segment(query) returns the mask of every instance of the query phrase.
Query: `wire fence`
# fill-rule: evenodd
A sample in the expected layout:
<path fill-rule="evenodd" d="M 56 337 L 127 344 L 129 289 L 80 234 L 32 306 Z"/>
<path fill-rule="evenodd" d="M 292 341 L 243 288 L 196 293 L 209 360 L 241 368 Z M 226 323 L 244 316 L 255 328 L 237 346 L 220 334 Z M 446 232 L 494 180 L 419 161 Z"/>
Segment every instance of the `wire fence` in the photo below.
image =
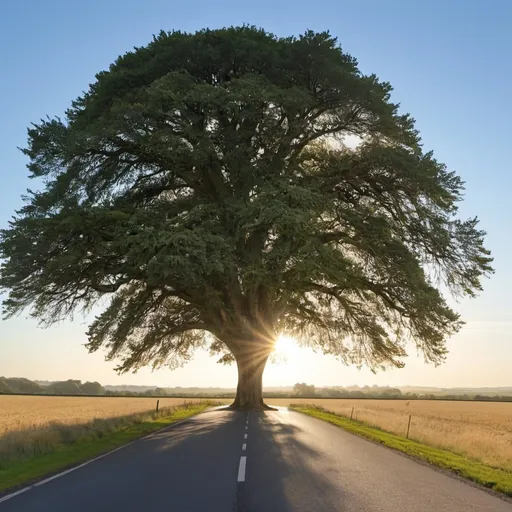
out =
<path fill-rule="evenodd" d="M 333 408 L 325 407 L 325 410 L 347 418 L 351 422 L 356 422 L 363 425 L 376 428 L 415 441 L 461 454 L 488 464 L 512 472 L 512 431 L 507 423 L 500 422 L 497 417 L 495 422 L 490 417 L 485 424 L 483 418 L 478 422 L 473 422 L 463 415 L 458 418 L 437 416 L 420 412 L 399 410 L 372 409 L 355 405 Z"/>

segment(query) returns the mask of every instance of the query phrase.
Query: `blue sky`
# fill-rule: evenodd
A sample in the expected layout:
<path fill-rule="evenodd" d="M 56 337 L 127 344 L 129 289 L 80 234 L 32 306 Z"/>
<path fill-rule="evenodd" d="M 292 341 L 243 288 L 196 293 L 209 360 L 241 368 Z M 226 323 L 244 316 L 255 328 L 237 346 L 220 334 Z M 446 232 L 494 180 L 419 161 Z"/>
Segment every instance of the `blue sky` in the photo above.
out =
<path fill-rule="evenodd" d="M 62 115 L 65 109 L 118 55 L 148 42 L 159 30 L 193 30 L 249 23 L 280 35 L 299 34 L 307 29 L 328 30 L 338 37 L 343 49 L 357 58 L 363 73 L 374 73 L 394 86 L 393 99 L 416 118 L 425 146 L 466 180 L 466 199 L 460 210 L 463 216 L 478 215 L 488 235 L 487 243 L 495 258 L 496 275 L 484 283 L 485 291 L 478 299 L 455 305 L 469 324 L 448 343 L 452 354 L 440 369 L 425 365 L 413 353 L 406 368 L 377 375 L 345 367 L 331 358 L 316 357 L 303 350 L 295 351 L 286 365 L 268 367 L 264 378 L 267 385 L 292 384 L 298 380 L 323 384 L 416 384 L 447 386 L 470 385 L 512 385 L 511 300 L 512 271 L 508 262 L 512 252 L 510 147 L 512 110 L 510 87 L 512 80 L 512 2 L 505 0 L 450 0 L 410 1 L 402 0 L 272 1 L 244 2 L 236 1 L 90 0 L 86 2 L 55 0 L 5 0 L 0 21 L 0 116 L 0 174 L 0 224 L 3 228 L 21 201 L 20 195 L 30 186 L 24 157 L 16 148 L 25 144 L 27 126 L 45 116 Z M 88 355 L 83 347 L 87 319 L 80 319 L 45 330 L 37 329 L 35 322 L 24 317 L 0 322 L 0 375 L 47 379 L 81 378 L 109 383 L 153 383 L 159 385 L 232 385 L 235 381 L 235 369 L 218 366 L 204 354 L 199 354 L 192 363 L 172 373 L 166 369 L 118 377 L 100 354 Z"/>

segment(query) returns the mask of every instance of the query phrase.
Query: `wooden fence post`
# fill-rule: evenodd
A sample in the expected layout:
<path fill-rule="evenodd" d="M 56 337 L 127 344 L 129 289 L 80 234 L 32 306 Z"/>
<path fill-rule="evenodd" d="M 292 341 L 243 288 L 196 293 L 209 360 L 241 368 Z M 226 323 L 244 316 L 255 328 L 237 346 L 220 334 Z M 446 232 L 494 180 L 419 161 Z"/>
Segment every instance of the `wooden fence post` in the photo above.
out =
<path fill-rule="evenodd" d="M 408 425 L 407 429 L 407 433 L 406 437 L 408 440 L 409 436 L 410 428 L 412 415 L 409 415 Z"/>
<path fill-rule="evenodd" d="M 354 407 L 352 407 L 352 409 L 350 417 L 350 422 L 352 422 L 353 415 L 354 411 Z"/>
<path fill-rule="evenodd" d="M 156 407 L 156 412 L 158 415 L 159 409 L 159 400 L 157 400 Z"/>

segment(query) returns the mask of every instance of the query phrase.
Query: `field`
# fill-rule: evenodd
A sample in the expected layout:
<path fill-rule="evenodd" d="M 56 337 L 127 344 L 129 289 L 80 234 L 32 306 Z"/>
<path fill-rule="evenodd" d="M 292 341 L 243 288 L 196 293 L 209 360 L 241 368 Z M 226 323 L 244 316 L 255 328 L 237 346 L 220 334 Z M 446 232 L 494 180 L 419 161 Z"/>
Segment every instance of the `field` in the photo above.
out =
<path fill-rule="evenodd" d="M 11 468 L 18 463 L 42 456 L 54 454 L 64 447 L 79 445 L 87 451 L 102 447 L 101 441 L 110 442 L 109 439 L 120 439 L 131 433 L 135 435 L 140 432 L 150 431 L 159 425 L 198 412 L 212 403 L 200 399 L 166 398 L 159 398 L 159 413 L 155 413 L 157 398 L 78 397 L 29 396 L 0 395 L 0 481 L 2 476 L 2 471 Z M 57 463 L 60 458 L 57 452 Z"/>
<path fill-rule="evenodd" d="M 205 401 L 176 399 L 160 399 L 159 413 L 155 411 L 156 399 L 116 398 L 0 396 L 0 491 L 23 484 L 55 471 L 102 454 L 161 428 L 201 412 L 214 403 Z"/>
<path fill-rule="evenodd" d="M 464 402 L 435 400 L 429 401 L 333 399 L 271 399 L 272 404 L 286 406 L 291 403 L 300 404 L 313 404 L 324 408 L 329 411 L 349 417 L 354 407 L 353 418 L 402 436 L 406 436 L 409 417 L 411 414 L 410 438 L 432 446 L 449 450 L 498 468 L 512 471 L 512 403 Z"/>
<path fill-rule="evenodd" d="M 155 410 L 157 398 L 151 397 L 146 398 L 90 397 L 19 396 L 0 395 L 0 438 L 8 432 L 41 428 L 51 423 L 60 423 L 68 425 L 73 425 L 85 423 L 95 419 L 103 419 L 120 417 L 138 413 L 143 413 Z M 160 398 L 160 408 L 182 405 L 185 399 L 180 398 Z M 189 402 L 196 402 L 200 399 L 186 399 Z"/>
<path fill-rule="evenodd" d="M 318 405 L 329 411 L 349 417 L 354 407 L 353 418 L 402 436 L 406 435 L 409 416 L 411 414 L 410 438 L 432 446 L 449 450 L 494 467 L 512 471 L 512 403 L 466 402 L 449 401 L 326 399 L 305 399 L 289 398 L 285 399 L 267 399 L 268 403 L 284 407 L 292 403 Z M 98 419 L 120 418 L 138 413 L 144 413 L 154 410 L 157 398 L 79 397 L 49 397 L 0 395 L 0 442 L 8 433 L 44 430 L 51 424 L 80 425 Z M 160 398 L 160 408 L 182 405 L 184 398 Z M 187 399 L 186 402 L 196 402 L 200 399 Z M 221 400 L 228 404 L 232 400 Z"/>

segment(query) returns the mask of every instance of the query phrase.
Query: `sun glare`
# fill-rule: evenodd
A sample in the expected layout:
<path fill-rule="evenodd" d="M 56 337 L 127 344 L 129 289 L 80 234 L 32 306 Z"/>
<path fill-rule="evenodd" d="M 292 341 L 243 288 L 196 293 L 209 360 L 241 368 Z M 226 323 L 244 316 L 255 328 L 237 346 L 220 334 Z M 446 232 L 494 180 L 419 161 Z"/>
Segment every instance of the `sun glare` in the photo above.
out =
<path fill-rule="evenodd" d="M 274 352 L 277 356 L 287 359 L 293 355 L 297 351 L 298 347 L 296 340 L 292 337 L 284 335 L 279 335 L 276 341 Z"/>
<path fill-rule="evenodd" d="M 274 350 L 270 357 L 264 376 L 264 386 L 289 386 L 303 378 L 303 370 L 308 364 L 308 359 L 309 354 L 303 350 L 295 338 L 285 334 L 280 334 L 276 340 Z"/>

